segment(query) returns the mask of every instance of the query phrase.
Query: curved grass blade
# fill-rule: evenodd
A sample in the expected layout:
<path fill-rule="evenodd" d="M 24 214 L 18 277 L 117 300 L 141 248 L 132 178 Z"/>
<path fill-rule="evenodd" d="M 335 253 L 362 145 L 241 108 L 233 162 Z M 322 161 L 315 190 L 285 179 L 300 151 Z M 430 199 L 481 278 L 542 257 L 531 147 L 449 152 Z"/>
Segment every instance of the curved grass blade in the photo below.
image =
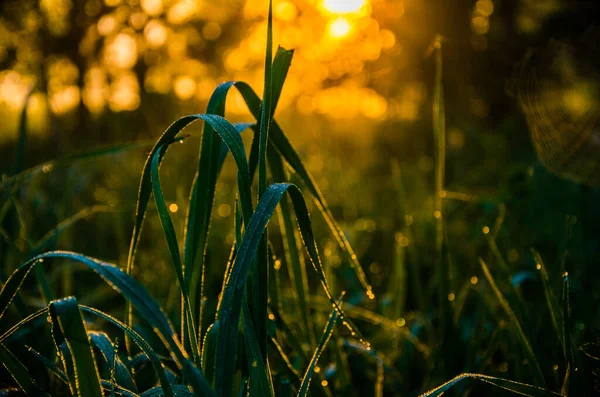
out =
<path fill-rule="evenodd" d="M 52 323 L 53 335 L 57 348 L 65 341 L 72 359 L 69 364 L 66 360 L 63 361 L 66 369 L 71 363 L 74 378 L 69 379 L 71 390 L 78 396 L 84 397 L 103 396 L 98 368 L 97 368 L 89 338 L 85 324 L 76 300 L 74 297 L 68 297 L 63 299 L 51 301 L 48 307 Z"/>
<path fill-rule="evenodd" d="M 299 251 L 297 244 L 296 229 L 293 224 L 292 216 L 292 212 L 287 198 L 280 200 L 280 207 L 278 211 L 279 219 L 281 219 L 280 226 L 281 233 L 283 240 L 286 263 L 288 266 L 288 273 L 295 288 L 295 293 L 297 297 L 302 321 L 309 345 L 313 347 L 316 346 L 309 309 L 309 295 L 306 268 L 303 255 Z M 283 183 L 287 180 L 280 156 L 270 150 L 268 154 L 268 158 L 272 177 L 275 183 Z"/>
<path fill-rule="evenodd" d="M 520 343 L 527 357 L 534 378 L 536 383 L 546 388 L 546 384 L 541 369 L 534 353 L 531 345 L 523 330 L 521 325 L 506 299 L 503 295 L 496 283 L 487 266 L 483 260 L 479 257 L 479 261 L 485 276 L 493 291 L 499 301 L 502 308 L 515 328 Z"/>
<path fill-rule="evenodd" d="M 298 395 L 298 397 L 305 397 L 307 396 L 314 370 L 319 358 L 326 346 L 333 332 L 335 324 L 337 323 L 339 316 L 338 310 L 334 309 L 331 314 L 317 346 L 311 359 L 308 367 L 304 375 Z"/>
<path fill-rule="evenodd" d="M 534 397 L 558 397 L 560 394 L 535 386 L 500 378 L 479 374 L 465 373 L 456 377 L 442 385 L 434 389 L 420 395 L 419 397 L 435 397 L 440 396 L 461 381 L 471 379 L 480 381 L 514 393 L 520 395 Z"/>
<path fill-rule="evenodd" d="M 250 185 L 247 175 L 247 163 L 245 155 L 243 143 L 236 129 L 226 120 L 220 116 L 208 114 L 196 114 L 182 117 L 171 124 L 158 140 L 154 146 L 144 166 L 140 182 L 136 211 L 136 215 L 128 259 L 128 273 L 131 272 L 140 235 L 150 195 L 152 191 L 151 180 L 151 166 L 152 160 L 157 151 L 161 150 L 161 155 L 158 160 L 158 165 L 162 161 L 162 157 L 166 154 L 166 147 L 176 141 L 176 135 L 180 133 L 183 129 L 196 120 L 201 119 L 210 125 L 220 136 L 224 143 L 228 146 L 234 157 L 238 166 L 239 174 L 239 180 L 241 184 L 240 195 L 243 199 L 242 206 L 245 215 L 249 216 L 251 213 L 251 201 L 248 203 L 249 198 L 244 197 L 246 190 L 250 191 Z M 165 145 L 165 150 L 159 149 Z"/>
<path fill-rule="evenodd" d="M 359 281 L 369 297 L 374 298 L 372 288 L 368 282 L 365 274 L 351 246 L 341 228 L 333 216 L 328 206 L 324 197 L 302 162 L 299 156 L 277 123 L 273 121 L 270 127 L 269 141 L 271 141 L 279 154 L 283 157 L 293 170 L 297 174 L 316 200 L 317 205 L 320 211 L 333 234 L 341 250 L 346 256 Z M 235 86 L 242 96 L 252 115 L 259 121 L 260 115 L 261 102 L 259 98 L 252 88 L 247 84 L 243 82 L 236 82 Z"/>
<path fill-rule="evenodd" d="M 238 167 L 238 181 L 244 219 L 249 219 L 252 212 L 252 203 L 250 193 L 250 183 L 246 158 L 243 143 L 236 129 L 226 120 L 219 116 L 202 114 L 184 116 L 174 122 L 161 136 L 153 148 L 144 166 L 141 178 L 136 209 L 136 215 L 127 264 L 127 273 L 132 274 L 134 259 L 148 203 L 152 190 L 151 171 L 153 158 L 158 151 L 158 166 L 166 152 L 166 148 L 175 141 L 177 134 L 184 128 L 195 120 L 202 119 L 216 131 L 232 153 Z M 131 324 L 132 318 L 131 308 L 127 308 L 127 323 Z M 185 269 L 181 269 L 181 273 L 185 274 Z M 165 149 L 161 149 L 164 145 Z"/>
<path fill-rule="evenodd" d="M 26 395 L 31 396 L 47 396 L 47 394 L 42 392 L 31 377 L 28 370 L 10 350 L 0 343 L 0 361 Z"/>
<path fill-rule="evenodd" d="M 126 334 L 130 337 L 133 342 L 137 344 L 140 349 L 143 351 L 150 361 L 157 375 L 164 394 L 167 397 L 174 397 L 174 394 L 166 374 L 159 357 L 145 339 L 144 339 L 134 330 L 125 324 L 111 316 L 99 310 L 82 305 L 78 307 L 83 311 L 99 317 L 122 330 Z"/>
<path fill-rule="evenodd" d="M 148 322 L 157 333 L 172 355 L 178 365 L 187 357 L 178 341 L 172 325 L 160 307 L 144 287 L 139 282 L 116 266 L 76 253 L 65 251 L 53 251 L 33 258 L 22 265 L 11 275 L 0 292 L 0 314 L 4 312 L 16 294 L 30 270 L 46 258 L 58 258 L 69 259 L 84 264 L 99 275 L 112 287 L 125 297 L 136 309 L 144 320 Z"/>
<path fill-rule="evenodd" d="M 89 332 L 89 334 L 91 341 L 98 349 L 107 365 L 114 368 L 114 377 L 117 385 L 135 393 L 138 391 L 129 371 L 125 365 L 118 356 L 115 351 L 115 346 L 105 332 Z"/>
<path fill-rule="evenodd" d="M 162 191 L 159 173 L 159 161 L 167 147 L 161 146 L 155 153 L 152 159 L 151 166 L 151 177 L 153 192 L 160 220 L 169 249 L 175 272 L 177 276 L 181 293 L 183 304 L 183 311 L 182 316 L 183 324 L 187 324 L 186 334 L 189 338 L 184 340 L 189 343 L 195 362 L 199 364 L 199 355 L 197 339 L 197 335 L 191 310 L 187 284 L 184 278 L 183 269 L 176 235 Z"/>
<path fill-rule="evenodd" d="M 219 150 L 224 161 L 223 150 L 228 151 L 214 130 L 209 124 L 205 123 L 203 128 L 198 167 L 191 188 L 188 208 L 184 230 L 184 271 L 185 279 L 190 291 L 190 297 L 194 318 L 198 318 L 198 333 L 202 332 L 202 314 L 201 297 L 203 296 L 204 260 L 214 197 L 215 188 L 220 168 L 217 157 Z M 225 110 L 225 100 L 232 83 L 225 83 L 218 86 L 212 94 L 207 107 L 206 113 L 224 116 Z M 185 340 L 186 326 L 185 320 L 182 324 L 182 332 Z M 190 281 L 200 279 L 199 284 Z"/>
<path fill-rule="evenodd" d="M 287 192 L 291 197 L 305 247 L 325 292 L 344 324 L 364 343 L 359 331 L 344 314 L 331 294 L 318 253 L 306 204 L 301 192 L 295 185 L 287 184 L 273 184 L 267 189 L 248 224 L 247 228 L 234 262 L 229 280 L 222 294 L 222 300 L 218 315 L 221 326 L 218 340 L 216 385 L 217 393 L 229 396 L 231 391 L 226 385 L 227 379 L 231 379 L 234 373 L 234 367 L 235 363 L 232 357 L 236 357 L 238 324 L 239 324 L 243 293 L 248 274 L 264 230 L 278 203 L 283 195 Z"/>

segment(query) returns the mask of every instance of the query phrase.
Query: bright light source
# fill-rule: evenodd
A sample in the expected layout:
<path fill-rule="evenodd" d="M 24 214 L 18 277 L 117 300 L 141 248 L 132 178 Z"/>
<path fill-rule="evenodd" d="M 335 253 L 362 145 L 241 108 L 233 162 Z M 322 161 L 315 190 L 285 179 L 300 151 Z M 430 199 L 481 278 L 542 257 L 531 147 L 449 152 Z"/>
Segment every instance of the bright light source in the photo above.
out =
<path fill-rule="evenodd" d="M 323 0 L 322 6 L 326 11 L 337 14 L 343 14 L 355 12 L 359 11 L 366 3 L 366 0 Z"/>
<path fill-rule="evenodd" d="M 329 24 L 329 35 L 334 38 L 341 38 L 346 36 L 350 33 L 352 29 L 352 25 L 346 18 L 342 17 L 338 17 Z"/>

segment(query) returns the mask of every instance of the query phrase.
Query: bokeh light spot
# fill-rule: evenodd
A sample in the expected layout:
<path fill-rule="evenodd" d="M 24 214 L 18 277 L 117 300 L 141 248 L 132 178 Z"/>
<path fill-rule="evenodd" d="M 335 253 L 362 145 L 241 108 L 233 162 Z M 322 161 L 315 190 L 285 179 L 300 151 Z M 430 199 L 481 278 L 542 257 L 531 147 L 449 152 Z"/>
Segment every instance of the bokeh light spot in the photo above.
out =
<path fill-rule="evenodd" d="M 352 30 L 352 25 L 349 20 L 343 17 L 339 17 L 330 22 L 328 29 L 328 32 L 331 37 L 336 38 L 342 38 L 348 35 Z"/>
<path fill-rule="evenodd" d="M 184 76 L 179 76 L 175 79 L 174 84 L 174 90 L 177 97 L 183 100 L 189 99 L 195 94 L 196 88 L 196 83 L 193 78 L 187 75 L 182 75 Z"/>

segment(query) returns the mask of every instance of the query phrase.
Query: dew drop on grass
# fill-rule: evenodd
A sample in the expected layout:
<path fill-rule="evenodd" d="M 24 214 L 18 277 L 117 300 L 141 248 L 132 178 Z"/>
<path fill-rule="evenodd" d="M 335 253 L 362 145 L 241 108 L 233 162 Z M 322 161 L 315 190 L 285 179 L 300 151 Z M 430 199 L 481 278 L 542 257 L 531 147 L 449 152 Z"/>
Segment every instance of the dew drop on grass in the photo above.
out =
<path fill-rule="evenodd" d="M 259 364 L 255 361 L 252 362 L 252 367 L 255 367 L 255 369 L 258 365 Z"/>

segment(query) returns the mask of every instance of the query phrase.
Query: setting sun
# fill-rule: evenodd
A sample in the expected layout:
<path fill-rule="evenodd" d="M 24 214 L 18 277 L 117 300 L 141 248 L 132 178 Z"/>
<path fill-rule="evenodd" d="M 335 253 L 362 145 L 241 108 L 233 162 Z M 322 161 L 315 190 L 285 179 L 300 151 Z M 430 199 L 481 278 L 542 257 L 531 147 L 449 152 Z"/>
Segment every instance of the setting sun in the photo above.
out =
<path fill-rule="evenodd" d="M 323 0 L 322 7 L 327 11 L 336 14 L 343 14 L 357 12 L 366 5 L 367 0 Z"/>

